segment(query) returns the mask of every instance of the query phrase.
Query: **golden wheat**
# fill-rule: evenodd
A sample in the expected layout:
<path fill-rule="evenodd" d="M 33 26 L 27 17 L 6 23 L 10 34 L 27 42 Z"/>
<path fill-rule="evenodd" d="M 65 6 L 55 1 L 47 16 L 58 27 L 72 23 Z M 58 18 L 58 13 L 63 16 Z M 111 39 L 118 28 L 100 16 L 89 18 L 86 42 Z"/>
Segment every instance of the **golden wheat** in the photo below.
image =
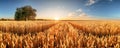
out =
<path fill-rule="evenodd" d="M 89 21 L 78 23 L 78 21 L 76 22 L 61 22 L 57 23 L 52 21 L 51 23 L 46 21 L 42 22 L 38 21 L 26 21 L 28 22 L 22 21 L 18 21 L 20 22 L 14 21 L 1 21 L 0 24 L 0 48 L 120 48 L 120 36 L 119 32 L 120 28 L 119 23 L 115 22 L 97 22 L 95 21 L 94 23 L 90 23 Z"/>

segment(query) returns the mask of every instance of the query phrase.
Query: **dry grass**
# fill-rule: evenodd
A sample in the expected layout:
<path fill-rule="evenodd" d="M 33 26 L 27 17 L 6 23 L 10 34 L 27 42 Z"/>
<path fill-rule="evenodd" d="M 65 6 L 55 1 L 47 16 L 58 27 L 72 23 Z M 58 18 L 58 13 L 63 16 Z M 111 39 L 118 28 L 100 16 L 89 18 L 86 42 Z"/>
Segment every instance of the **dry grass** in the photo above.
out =
<path fill-rule="evenodd" d="M 119 32 L 120 28 L 119 23 L 115 22 L 93 22 L 95 23 L 91 22 L 89 24 L 89 21 L 79 22 L 80 21 L 74 22 L 61 22 L 57 23 L 53 22 L 48 22 L 46 23 L 38 21 L 39 22 L 28 21 L 30 22 L 23 22 L 25 21 L 21 22 L 22 21 L 18 22 L 2 22 L 1 20 L 0 25 L 0 31 L 1 29 L 0 36 L 0 48 L 120 48 L 120 36 Z M 42 32 L 41 30 L 42 27 Z M 27 31 L 24 31 L 25 30 Z M 21 33 L 22 32 L 24 33 Z M 25 33 L 27 34 L 24 34 Z"/>

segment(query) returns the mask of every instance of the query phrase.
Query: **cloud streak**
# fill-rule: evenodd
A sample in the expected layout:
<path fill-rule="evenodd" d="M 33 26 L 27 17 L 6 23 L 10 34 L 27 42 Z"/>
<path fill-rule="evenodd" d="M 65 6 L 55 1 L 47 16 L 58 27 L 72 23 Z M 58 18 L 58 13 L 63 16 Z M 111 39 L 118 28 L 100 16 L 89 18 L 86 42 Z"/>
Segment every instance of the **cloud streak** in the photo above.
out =
<path fill-rule="evenodd" d="M 87 1 L 86 6 L 88 6 L 92 5 L 96 3 L 96 0 L 88 0 L 88 3 Z"/>
<path fill-rule="evenodd" d="M 94 20 L 96 18 L 92 18 L 94 17 L 87 15 L 81 8 L 73 12 L 70 12 L 68 15 L 69 20 L 70 19 L 77 20 Z"/>
<path fill-rule="evenodd" d="M 87 17 L 87 14 L 83 12 L 83 10 L 81 8 L 73 12 L 71 12 L 67 15 L 70 17 L 72 16 L 73 17 Z"/>
<path fill-rule="evenodd" d="M 77 12 L 83 12 L 81 8 L 77 10 L 75 11 Z"/>
<path fill-rule="evenodd" d="M 109 0 L 111 2 L 114 0 Z"/>

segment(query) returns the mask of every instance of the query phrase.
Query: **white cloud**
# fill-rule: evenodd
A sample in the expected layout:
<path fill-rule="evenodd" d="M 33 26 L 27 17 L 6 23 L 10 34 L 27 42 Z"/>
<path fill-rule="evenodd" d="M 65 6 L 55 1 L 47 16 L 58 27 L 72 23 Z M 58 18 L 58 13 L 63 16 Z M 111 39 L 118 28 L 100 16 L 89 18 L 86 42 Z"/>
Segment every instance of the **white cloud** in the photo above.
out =
<path fill-rule="evenodd" d="M 80 9 L 76 10 L 76 12 L 82 12 L 82 11 L 81 7 Z"/>
<path fill-rule="evenodd" d="M 73 12 L 68 13 L 68 16 L 71 17 L 87 17 L 88 15 L 86 13 L 85 14 L 81 8 Z"/>
<path fill-rule="evenodd" d="M 109 0 L 111 2 L 114 0 Z"/>
<path fill-rule="evenodd" d="M 76 11 L 68 13 L 68 16 L 73 16 L 71 17 L 75 16 L 74 17 L 78 16 L 83 13 L 83 12 L 81 8 L 77 9 Z"/>
<path fill-rule="evenodd" d="M 96 4 L 96 0 L 88 0 L 87 4 L 85 5 L 89 6 L 94 4 L 95 2 Z"/>
<path fill-rule="evenodd" d="M 70 12 L 67 17 L 70 19 L 79 20 L 92 20 L 93 19 L 92 16 L 87 15 L 81 8 L 73 12 Z"/>
<path fill-rule="evenodd" d="M 73 16 L 77 16 L 77 13 L 75 12 L 72 12 L 68 13 L 69 18 L 70 17 Z"/>
<path fill-rule="evenodd" d="M 85 13 L 81 13 L 80 15 L 79 13 L 79 17 L 85 17 L 89 16 Z"/>

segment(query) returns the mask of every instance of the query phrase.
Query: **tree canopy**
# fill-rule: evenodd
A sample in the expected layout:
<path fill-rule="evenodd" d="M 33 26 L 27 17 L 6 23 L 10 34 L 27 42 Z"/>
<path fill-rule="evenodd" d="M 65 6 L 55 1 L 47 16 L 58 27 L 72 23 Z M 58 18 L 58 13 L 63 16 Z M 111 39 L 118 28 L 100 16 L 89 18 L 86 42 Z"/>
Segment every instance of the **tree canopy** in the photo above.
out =
<path fill-rule="evenodd" d="M 36 16 L 36 9 L 34 9 L 30 6 L 25 6 L 23 7 L 17 8 L 15 14 L 15 20 L 34 20 Z"/>

